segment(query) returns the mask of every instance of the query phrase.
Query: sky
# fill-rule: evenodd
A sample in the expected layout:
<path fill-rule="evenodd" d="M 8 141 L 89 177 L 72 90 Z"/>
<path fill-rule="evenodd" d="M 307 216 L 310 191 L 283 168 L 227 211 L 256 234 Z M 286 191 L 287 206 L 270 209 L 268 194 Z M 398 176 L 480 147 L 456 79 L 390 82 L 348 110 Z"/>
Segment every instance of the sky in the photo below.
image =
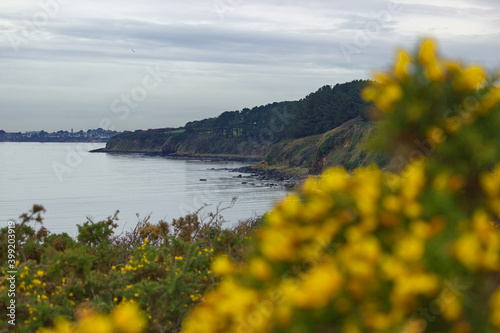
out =
<path fill-rule="evenodd" d="M 188 121 L 217 116 L 222 112 L 263 105 L 274 102 L 297 100 L 327 84 L 333 85 L 358 79 L 369 79 L 374 71 L 387 68 L 393 61 L 397 48 L 413 50 L 422 37 L 435 37 L 443 56 L 460 59 L 466 63 L 478 63 L 494 71 L 500 67 L 500 0 L 425 0 L 421 1 L 337 0 L 145 0 L 137 1 L 109 0 L 0 0 L 0 128 L 8 132 L 102 129 L 128 130 L 183 126 Z"/>

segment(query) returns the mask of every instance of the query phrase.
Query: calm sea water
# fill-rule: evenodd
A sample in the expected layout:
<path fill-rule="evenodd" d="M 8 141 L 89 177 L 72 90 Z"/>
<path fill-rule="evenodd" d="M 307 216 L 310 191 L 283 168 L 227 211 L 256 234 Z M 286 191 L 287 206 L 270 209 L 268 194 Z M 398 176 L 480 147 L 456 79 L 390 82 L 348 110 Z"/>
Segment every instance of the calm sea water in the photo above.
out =
<path fill-rule="evenodd" d="M 53 233 L 66 232 L 73 236 L 77 235 L 77 225 L 85 222 L 87 217 L 92 217 L 96 221 L 102 220 L 120 209 L 119 218 L 120 231 L 134 227 L 138 219 L 136 213 L 143 217 L 151 213 L 151 221 L 156 222 L 162 219 L 170 220 L 197 210 L 205 203 L 211 205 L 204 210 L 213 212 L 217 205 L 228 206 L 233 197 L 237 197 L 236 204 L 230 209 L 222 212 L 229 226 L 233 223 L 265 212 L 286 195 L 285 189 L 264 187 L 259 181 L 250 180 L 255 186 L 241 184 L 245 179 L 237 178 L 238 173 L 221 169 L 241 167 L 248 164 L 233 162 L 218 162 L 194 160 L 179 160 L 139 155 L 88 153 L 90 149 L 102 148 L 104 144 L 60 143 L 0 143 L 0 226 L 5 226 L 8 220 L 18 220 L 19 215 L 30 210 L 34 203 L 43 205 L 47 211 L 44 215 L 44 225 Z"/>

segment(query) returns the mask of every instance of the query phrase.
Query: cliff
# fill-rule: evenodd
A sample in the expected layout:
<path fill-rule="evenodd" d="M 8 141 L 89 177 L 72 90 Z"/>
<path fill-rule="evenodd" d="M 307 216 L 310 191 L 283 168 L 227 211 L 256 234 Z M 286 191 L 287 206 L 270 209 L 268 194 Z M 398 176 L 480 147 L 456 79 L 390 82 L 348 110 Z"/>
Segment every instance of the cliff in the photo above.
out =
<path fill-rule="evenodd" d="M 285 101 L 234 111 L 225 111 L 216 117 L 188 122 L 183 128 L 168 128 L 124 133 L 113 137 L 107 143 L 106 148 L 99 150 L 106 152 L 151 153 L 172 156 L 203 157 L 260 160 L 260 168 L 299 169 L 308 173 L 318 173 L 326 167 L 340 165 L 350 169 L 373 162 L 383 167 L 387 164 L 388 159 L 365 151 L 362 146 L 373 129 L 373 122 L 367 120 L 367 115 L 374 106 L 360 99 L 360 91 L 367 86 L 368 81 L 356 80 L 348 83 L 326 86 L 298 101 Z"/>
<path fill-rule="evenodd" d="M 320 172 L 327 167 L 340 165 L 348 169 L 353 169 L 357 167 L 374 163 L 382 167 L 386 166 L 389 162 L 389 158 L 365 150 L 365 143 L 372 132 L 374 127 L 374 122 L 364 120 L 359 117 L 348 121 L 337 127 L 322 134 L 307 137 L 293 140 L 284 140 L 272 146 L 266 156 L 265 161 L 268 166 L 278 168 L 296 167 L 308 169 L 310 173 L 315 174 Z"/>
<path fill-rule="evenodd" d="M 98 150 L 102 152 L 152 153 L 164 156 L 181 157 L 202 157 L 262 161 L 257 168 L 282 169 L 301 169 L 313 174 L 321 172 L 324 168 L 337 165 L 341 165 L 348 169 L 373 163 L 383 167 L 388 164 L 389 159 L 365 150 L 363 146 L 373 129 L 375 123 L 356 117 L 325 133 L 296 139 L 284 139 L 277 142 L 248 140 L 248 138 L 236 137 L 223 137 L 213 134 L 197 134 L 187 133 L 182 129 L 160 129 L 145 131 L 125 133 L 111 138 L 104 149 Z"/>

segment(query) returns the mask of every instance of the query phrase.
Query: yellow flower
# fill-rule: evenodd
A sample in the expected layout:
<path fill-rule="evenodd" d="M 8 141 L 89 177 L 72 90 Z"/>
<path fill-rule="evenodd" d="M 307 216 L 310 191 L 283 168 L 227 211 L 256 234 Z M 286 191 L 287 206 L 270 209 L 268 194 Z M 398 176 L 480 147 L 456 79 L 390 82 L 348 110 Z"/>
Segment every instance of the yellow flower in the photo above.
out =
<path fill-rule="evenodd" d="M 75 325 L 63 317 L 56 317 L 54 321 L 55 326 L 53 327 L 55 328 L 43 328 L 38 332 L 43 333 L 72 333 L 76 332 L 76 328 Z"/>
<path fill-rule="evenodd" d="M 389 211 L 394 212 L 396 212 L 400 210 L 401 208 L 401 203 L 398 197 L 394 195 L 389 195 L 385 197 L 382 202 L 383 207 Z"/>
<path fill-rule="evenodd" d="M 403 175 L 407 175 L 406 180 L 403 185 L 404 186 L 402 192 L 403 197 L 409 201 L 415 199 L 419 194 L 421 190 L 425 184 L 426 179 L 424 171 L 424 163 L 413 163 L 408 165 L 402 173 Z"/>
<path fill-rule="evenodd" d="M 305 276 L 303 281 L 296 288 L 292 286 L 285 288 L 285 297 L 291 300 L 292 303 L 301 308 L 320 308 L 326 305 L 337 293 L 342 288 L 344 279 L 338 270 L 337 271 L 330 261 L 329 263 L 323 263 L 319 265 Z"/>
<path fill-rule="evenodd" d="M 371 86 L 369 86 L 363 89 L 361 94 L 362 98 L 366 101 L 374 101 L 377 95 L 378 91 L 378 90 Z"/>
<path fill-rule="evenodd" d="M 461 70 L 460 64 L 456 62 L 449 61 L 447 62 L 446 63 L 446 68 L 448 72 L 455 73 L 460 72 Z"/>
<path fill-rule="evenodd" d="M 79 332 L 84 333 L 114 333 L 113 325 L 111 321 L 107 316 L 100 314 L 95 314 L 87 317 L 79 323 Z"/>
<path fill-rule="evenodd" d="M 419 238 L 423 239 L 427 239 L 432 236 L 432 230 L 430 225 L 426 222 L 422 220 L 417 220 L 419 221 L 415 221 L 410 224 L 410 228 L 412 232 L 412 234 Z"/>
<path fill-rule="evenodd" d="M 226 255 L 220 255 L 215 258 L 213 262 L 212 261 L 211 270 L 212 270 L 214 275 L 219 276 L 224 276 L 229 274 L 233 272 L 234 270 L 234 264 L 232 260 Z"/>
<path fill-rule="evenodd" d="M 391 112 L 396 102 L 400 100 L 403 95 L 403 92 L 400 86 L 396 83 L 392 83 L 385 86 L 377 97 L 374 101 L 376 106 L 382 111 L 387 112 Z"/>
<path fill-rule="evenodd" d="M 397 78 L 401 81 L 405 81 L 408 77 L 408 68 L 411 60 L 410 56 L 403 51 L 399 51 L 397 56 L 398 60 L 397 64 L 395 65 L 394 72 Z"/>
<path fill-rule="evenodd" d="M 426 75 L 431 82 L 441 82 L 445 77 L 445 73 L 442 62 L 436 61 L 426 66 Z"/>
<path fill-rule="evenodd" d="M 250 274 L 259 280 L 264 280 L 268 279 L 271 275 L 272 273 L 272 269 L 267 261 L 259 257 L 254 257 L 256 258 L 252 258 L 249 264 L 249 268 Z"/>
<path fill-rule="evenodd" d="M 125 333 L 139 333 L 144 331 L 146 327 L 147 320 L 144 314 L 136 303 L 130 302 L 122 303 L 115 308 L 111 313 L 111 318 L 115 326 L 121 331 Z"/>
<path fill-rule="evenodd" d="M 420 215 L 422 211 L 422 207 L 420 203 L 414 201 L 414 202 L 409 203 L 404 207 L 404 211 L 407 216 L 411 218 L 418 218 Z"/>
<path fill-rule="evenodd" d="M 477 90 L 478 86 L 482 84 L 486 78 L 486 74 L 483 69 L 477 66 L 472 66 L 458 73 L 455 77 L 453 81 L 453 88 L 460 91 L 472 91 Z"/>
<path fill-rule="evenodd" d="M 500 87 L 492 87 L 489 91 L 485 96 L 485 97 L 481 99 L 479 106 L 478 111 L 481 114 L 485 114 L 487 113 L 494 108 L 500 103 Z"/>
<path fill-rule="evenodd" d="M 470 270 L 474 270 L 477 268 L 481 255 L 481 245 L 479 241 L 475 235 L 471 233 L 463 234 L 459 239 L 455 241 L 454 248 L 454 253 L 457 259 Z"/>
<path fill-rule="evenodd" d="M 435 52 L 435 45 L 433 41 L 429 40 L 424 40 L 421 46 L 419 53 L 419 61 L 424 65 L 426 74 L 428 78 L 431 82 L 438 82 L 442 81 L 445 77 L 445 69 L 446 65 L 437 60 Z"/>
<path fill-rule="evenodd" d="M 261 250 L 264 256 L 273 261 L 293 261 L 298 259 L 295 255 L 294 245 L 295 241 L 294 237 L 292 234 L 291 229 L 277 230 L 269 228 L 266 228 L 259 231 L 260 245 Z"/>
<path fill-rule="evenodd" d="M 473 221 L 473 226 L 475 234 L 480 238 L 478 239 L 484 240 L 488 239 L 490 235 L 492 235 L 489 223 L 490 219 L 490 218 L 486 212 L 482 210 L 477 210 L 474 214 L 472 219 Z"/>
<path fill-rule="evenodd" d="M 419 53 L 419 61 L 424 65 L 429 65 L 435 62 L 436 60 L 435 49 L 435 45 L 433 41 L 428 39 L 422 42 L 421 47 Z"/>
<path fill-rule="evenodd" d="M 407 272 L 406 264 L 401 260 L 392 256 L 386 255 L 382 259 L 379 264 L 383 273 L 385 278 L 392 280 L 397 278 L 406 274 Z"/>
<path fill-rule="evenodd" d="M 424 254 L 425 248 L 425 243 L 421 238 L 413 236 L 407 236 L 399 241 L 396 245 L 394 252 L 399 257 L 405 260 L 414 262 L 420 260 Z"/>
<path fill-rule="evenodd" d="M 449 321 L 453 321 L 457 320 L 460 316 L 462 312 L 462 305 L 459 298 L 455 296 L 452 300 L 448 300 L 443 308 L 443 311 L 442 315 L 445 320 Z"/>
<path fill-rule="evenodd" d="M 334 167 L 336 168 L 331 168 L 322 173 L 321 179 L 322 185 L 323 190 L 327 192 L 340 191 L 344 190 L 347 186 L 348 182 L 348 175 L 347 171 L 343 168 L 339 167 Z"/>

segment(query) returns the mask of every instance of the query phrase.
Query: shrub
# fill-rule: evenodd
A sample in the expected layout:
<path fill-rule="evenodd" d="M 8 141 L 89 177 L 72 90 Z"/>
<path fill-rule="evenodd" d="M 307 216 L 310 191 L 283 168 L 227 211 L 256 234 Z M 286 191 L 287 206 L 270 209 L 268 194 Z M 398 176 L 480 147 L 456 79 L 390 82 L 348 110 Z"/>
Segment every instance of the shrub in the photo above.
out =
<path fill-rule="evenodd" d="M 122 235 L 115 235 L 117 212 L 103 221 L 96 222 L 89 220 L 79 228 L 80 233 L 75 241 L 66 234 L 48 235 L 44 232 L 35 231 L 32 222 L 43 223 L 43 207 L 37 206 L 29 214 L 24 214 L 23 223 L 15 226 L 20 238 L 17 256 L 16 303 L 16 332 L 32 332 L 43 327 L 53 327 L 43 332 L 77 331 L 82 332 L 95 332 L 99 330 L 91 325 L 101 325 L 103 332 L 141 332 L 146 326 L 150 332 L 179 331 L 184 317 L 189 310 L 200 301 L 203 293 L 218 282 L 211 272 L 210 263 L 217 252 L 228 252 L 234 260 L 240 260 L 244 255 L 244 244 L 250 233 L 246 226 L 239 227 L 237 231 L 222 229 L 223 218 L 220 214 L 225 208 L 218 208 L 214 214 L 203 214 L 202 210 L 174 220 L 171 225 L 163 221 L 156 224 L 149 222 L 149 216 L 140 220 L 134 229 Z M 0 270 L 0 307 L 5 307 L 10 303 L 8 273 L 11 269 L 5 259 Z M 0 232 L 1 255 L 7 254 L 7 230 Z M 0 321 L 0 331 L 8 329 L 7 321 Z"/>
<path fill-rule="evenodd" d="M 320 177 L 307 179 L 299 192 L 289 196 L 274 208 L 257 234 L 247 262 L 235 264 L 228 256 L 218 256 L 212 264 L 213 271 L 222 278 L 220 284 L 204 296 L 204 301 L 193 310 L 184 322 L 184 332 L 424 332 L 495 332 L 500 330 L 500 289 L 498 282 L 500 267 L 500 231 L 496 225 L 500 212 L 500 130 L 500 88 L 494 86 L 495 77 L 488 76 L 479 66 L 468 66 L 438 58 L 433 41 L 425 40 L 412 56 L 400 51 L 393 71 L 376 75 L 377 81 L 363 91 L 363 97 L 377 106 L 381 118 L 372 145 L 392 154 L 401 172 L 396 174 L 383 173 L 376 167 L 358 168 L 350 174 L 342 168 L 328 169 Z"/>

